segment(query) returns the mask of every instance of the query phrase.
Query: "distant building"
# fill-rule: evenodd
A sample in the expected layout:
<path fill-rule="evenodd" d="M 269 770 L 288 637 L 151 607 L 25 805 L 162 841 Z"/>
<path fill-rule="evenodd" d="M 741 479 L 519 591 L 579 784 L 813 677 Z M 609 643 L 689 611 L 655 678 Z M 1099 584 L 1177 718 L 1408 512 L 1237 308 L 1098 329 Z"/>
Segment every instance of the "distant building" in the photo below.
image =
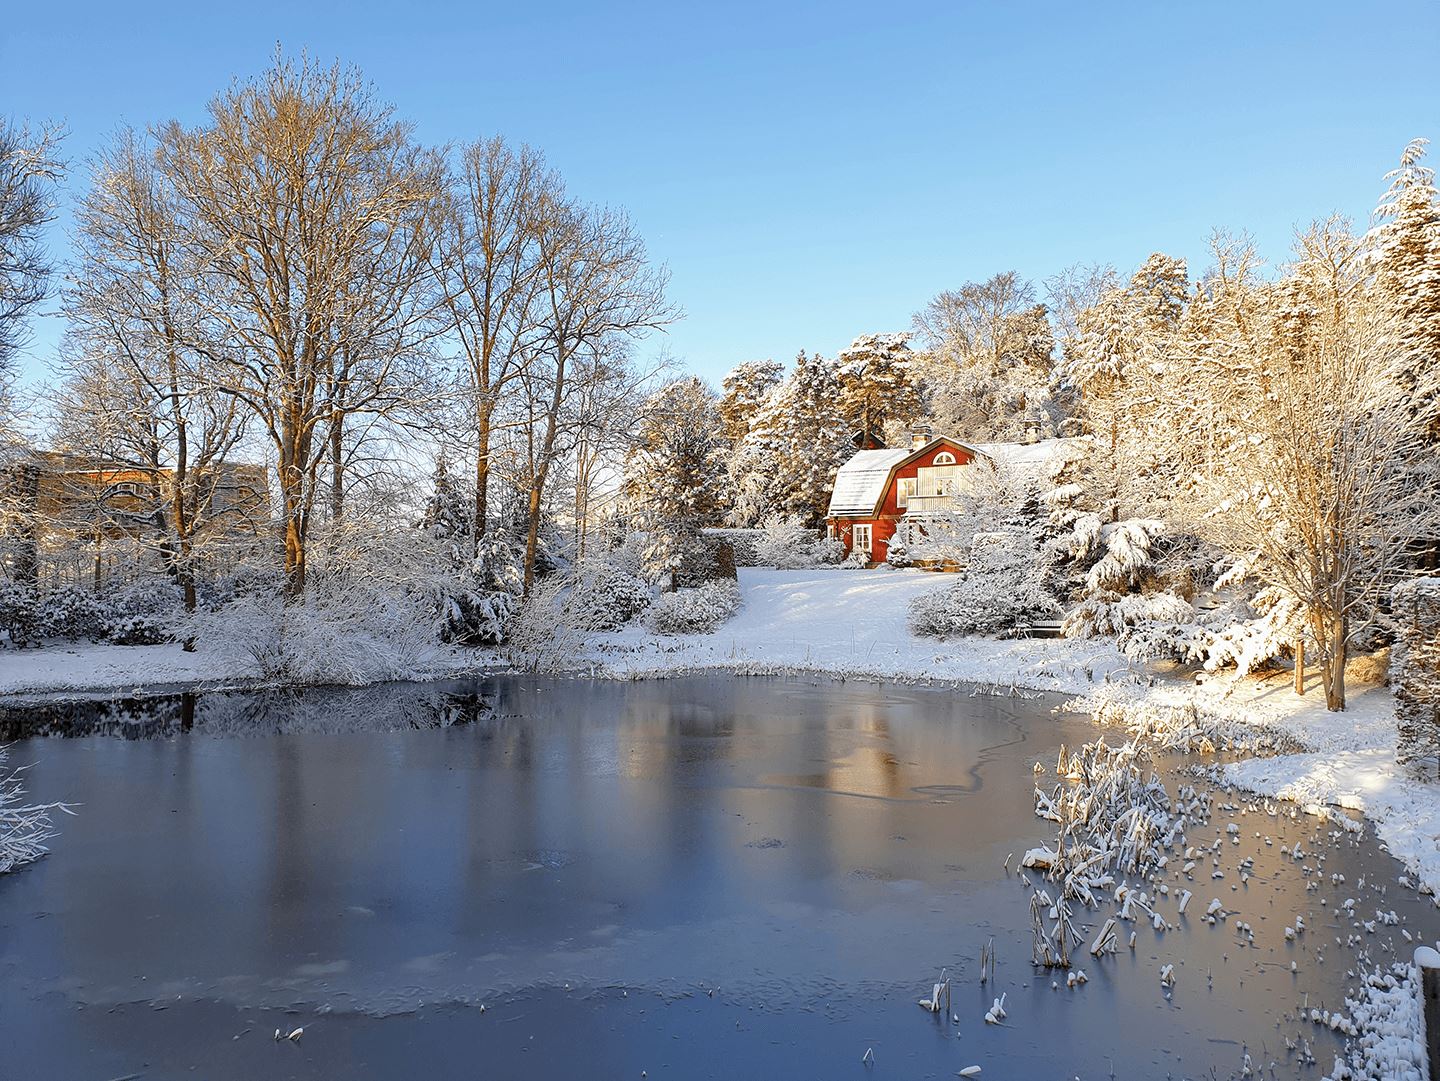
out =
<path fill-rule="evenodd" d="M 967 473 L 978 461 L 1034 469 L 1055 458 L 1065 440 L 1049 440 L 1030 443 L 968 444 L 947 436 L 931 437 L 928 430 L 915 433 L 908 448 L 859 449 L 837 472 L 827 515 L 828 535 L 842 541 L 848 556 L 858 550 L 876 563 L 885 561 L 896 532 L 908 533 L 911 525 L 923 525 L 924 519 L 947 513 L 970 482 Z"/>
<path fill-rule="evenodd" d="M 155 541 L 167 531 L 165 518 L 171 511 L 164 492 L 172 472 L 53 451 L 23 450 L 10 454 L 0 465 L 0 555 L 6 576 L 16 580 L 75 576 L 77 552 L 84 551 L 89 570 L 98 581 L 107 561 L 134 560 L 140 551 L 155 548 Z M 228 463 L 199 477 L 208 503 L 199 537 L 205 543 L 249 543 L 269 533 L 268 471 L 261 465 Z"/>

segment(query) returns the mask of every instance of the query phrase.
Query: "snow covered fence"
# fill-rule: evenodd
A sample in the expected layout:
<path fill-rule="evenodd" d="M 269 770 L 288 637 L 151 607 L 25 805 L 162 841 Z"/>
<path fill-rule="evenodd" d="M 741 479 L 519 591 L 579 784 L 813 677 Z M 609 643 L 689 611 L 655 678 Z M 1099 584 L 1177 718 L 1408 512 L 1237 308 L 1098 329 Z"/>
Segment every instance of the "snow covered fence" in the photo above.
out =
<path fill-rule="evenodd" d="M 1399 584 L 1392 592 L 1392 612 L 1396 622 L 1397 638 L 1391 654 L 1391 682 L 1394 696 L 1398 736 L 1396 755 L 1399 762 L 1405 763 L 1440 754 L 1440 578 L 1426 576 Z"/>

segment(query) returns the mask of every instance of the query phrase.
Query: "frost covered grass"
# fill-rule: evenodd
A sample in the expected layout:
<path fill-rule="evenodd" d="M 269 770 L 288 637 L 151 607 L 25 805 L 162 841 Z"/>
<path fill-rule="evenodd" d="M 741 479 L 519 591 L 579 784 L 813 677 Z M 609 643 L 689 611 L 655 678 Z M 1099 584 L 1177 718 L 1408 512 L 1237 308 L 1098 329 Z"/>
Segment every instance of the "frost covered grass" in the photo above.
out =
<path fill-rule="evenodd" d="M 74 813 L 68 806 L 59 803 L 31 804 L 25 802 L 25 792 L 20 770 L 8 766 L 8 748 L 0 745 L 0 874 L 9 872 L 40 858 L 49 852 L 46 842 L 54 837 L 53 812 L 57 810 L 67 813 Z"/>

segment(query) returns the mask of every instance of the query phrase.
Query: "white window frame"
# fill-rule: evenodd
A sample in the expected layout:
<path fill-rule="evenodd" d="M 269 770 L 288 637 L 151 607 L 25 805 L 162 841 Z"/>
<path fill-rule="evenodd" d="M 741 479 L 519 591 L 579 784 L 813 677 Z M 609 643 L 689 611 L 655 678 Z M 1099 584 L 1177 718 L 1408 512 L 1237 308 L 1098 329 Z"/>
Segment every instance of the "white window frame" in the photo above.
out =
<path fill-rule="evenodd" d="M 932 462 L 934 466 L 952 465 L 957 464 L 957 460 L 954 454 L 948 451 L 942 451 L 935 456 Z"/>
<path fill-rule="evenodd" d="M 898 478 L 896 494 L 897 498 L 897 508 L 902 509 L 907 509 L 909 498 L 917 493 L 918 480 L 917 476 L 907 478 Z"/>
<path fill-rule="evenodd" d="M 869 555 L 873 553 L 873 526 L 869 523 L 856 523 L 852 528 L 852 550 L 860 550 Z"/>

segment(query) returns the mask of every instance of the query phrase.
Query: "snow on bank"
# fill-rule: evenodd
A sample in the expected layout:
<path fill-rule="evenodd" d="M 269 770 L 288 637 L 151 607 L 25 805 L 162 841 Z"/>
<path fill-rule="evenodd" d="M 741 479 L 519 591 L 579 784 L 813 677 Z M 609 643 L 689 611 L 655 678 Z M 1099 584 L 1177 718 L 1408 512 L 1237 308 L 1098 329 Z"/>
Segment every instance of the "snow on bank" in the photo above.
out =
<path fill-rule="evenodd" d="M 77 691 L 120 691 L 168 685 L 218 685 L 252 678 L 254 662 L 242 654 L 229 654 L 209 648 L 186 653 L 178 643 L 143 646 L 81 643 L 22 650 L 0 649 L 0 696 Z"/>
<path fill-rule="evenodd" d="M 256 685 L 262 682 L 255 660 L 243 650 L 203 645 L 188 653 L 177 643 L 148 646 L 123 646 L 106 643 L 73 643 L 33 649 L 0 649 L 0 697 L 91 692 L 111 693 L 150 692 L 171 688 L 210 688 L 239 685 Z M 438 650 L 434 661 L 413 675 L 415 679 L 441 678 L 472 672 L 494 658 L 491 654 L 447 648 Z"/>
<path fill-rule="evenodd" d="M 1372 822 L 1381 841 L 1405 865 L 1415 883 L 1440 896 L 1440 785 L 1421 778 L 1416 771 L 1396 763 L 1397 732 L 1392 697 L 1386 688 L 1373 685 L 1348 688 L 1346 711 L 1330 713 L 1317 686 L 1301 697 L 1294 694 L 1287 674 L 1276 678 L 1239 680 L 1219 675 L 1193 687 L 1171 679 L 1150 688 L 1113 687 L 1088 707 L 1123 714 L 1167 708 L 1198 711 L 1208 726 L 1228 733 L 1250 729 L 1282 736 L 1298 748 L 1297 753 L 1251 758 L 1224 766 L 1223 775 L 1227 781 L 1255 793 L 1296 803 L 1309 813 L 1323 813 L 1331 806 L 1361 812 Z"/>
<path fill-rule="evenodd" d="M 952 681 L 1079 693 L 1131 668 L 1108 642 L 1047 639 L 1000 641 L 975 637 L 944 641 L 912 635 L 905 624 L 910 600 L 919 594 L 954 584 L 954 577 L 921 571 L 878 568 L 867 571 L 832 569 L 787 570 L 742 568 L 739 572 L 744 604 L 737 616 L 714 633 L 659 637 L 638 626 L 589 636 L 584 658 L 599 674 L 620 678 L 640 678 L 684 671 L 723 670 L 752 674 L 783 671 L 806 671 L 846 677 Z"/>

